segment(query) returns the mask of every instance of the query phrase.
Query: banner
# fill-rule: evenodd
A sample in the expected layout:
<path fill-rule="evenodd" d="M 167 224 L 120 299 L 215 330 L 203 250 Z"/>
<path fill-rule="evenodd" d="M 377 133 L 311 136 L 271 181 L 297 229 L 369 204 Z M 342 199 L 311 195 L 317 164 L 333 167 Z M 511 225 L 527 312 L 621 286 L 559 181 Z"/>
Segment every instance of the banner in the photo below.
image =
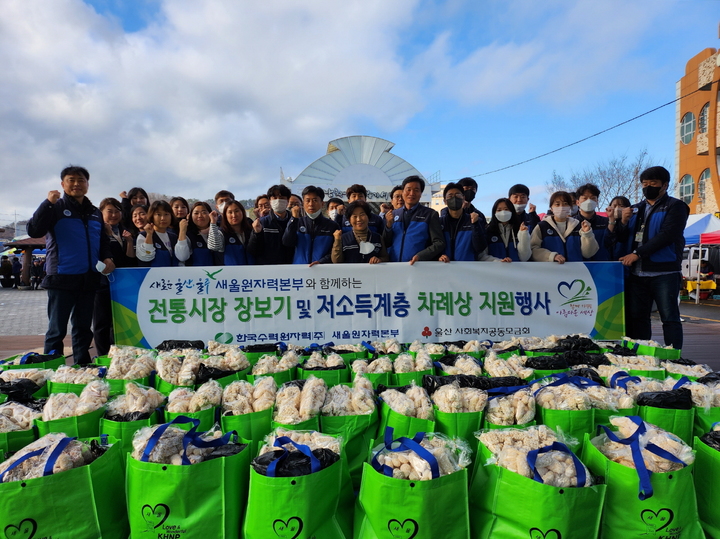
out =
<path fill-rule="evenodd" d="M 405 263 L 258 266 L 138 268 L 116 269 L 111 289 L 116 344 L 152 347 L 167 339 L 214 340 L 226 343 L 249 344 L 282 341 L 353 343 L 397 337 L 400 342 L 501 339 L 518 336 L 585 333 L 599 339 L 619 339 L 624 335 L 623 268 L 619 262 L 566 263 L 420 262 L 412 266 Z"/>

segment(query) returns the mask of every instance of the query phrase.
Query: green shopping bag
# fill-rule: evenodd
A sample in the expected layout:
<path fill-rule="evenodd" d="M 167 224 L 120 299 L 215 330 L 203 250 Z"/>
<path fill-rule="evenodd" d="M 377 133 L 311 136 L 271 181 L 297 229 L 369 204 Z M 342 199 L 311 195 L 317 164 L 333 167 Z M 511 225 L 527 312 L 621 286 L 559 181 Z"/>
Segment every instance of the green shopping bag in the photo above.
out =
<path fill-rule="evenodd" d="M 164 422 L 168 423 L 181 416 L 199 420 L 200 422 L 197 429 L 202 432 L 211 430 L 217 421 L 219 411 L 219 407 L 211 407 L 211 408 L 197 412 L 186 413 L 182 412 L 177 412 L 175 413 L 164 411 L 163 418 Z M 176 425 L 180 428 L 189 428 L 188 424 Z"/>
<path fill-rule="evenodd" d="M 87 384 L 63 383 L 59 383 L 48 380 L 46 384 L 49 394 L 62 393 L 73 393 L 79 396 Z"/>
<path fill-rule="evenodd" d="M 156 384 L 153 379 L 154 375 L 133 380 L 115 379 L 105 378 L 105 381 L 110 385 L 110 396 L 116 396 L 125 393 L 125 386 L 128 382 L 147 387 L 152 387 Z"/>
<path fill-rule="evenodd" d="M 639 416 L 645 421 L 669 432 L 671 432 L 682 439 L 686 444 L 691 445 L 693 441 L 694 409 L 685 410 L 673 409 L 666 409 L 649 406 L 639 406 Z"/>
<path fill-rule="evenodd" d="M 223 432 L 236 431 L 241 438 L 249 440 L 251 457 L 257 454 L 260 445 L 264 440 L 265 436 L 271 432 L 272 417 L 274 408 L 270 407 L 268 409 L 252 413 L 237 415 L 221 415 L 221 428 Z"/>
<path fill-rule="evenodd" d="M 38 430 L 38 438 L 52 432 L 57 433 L 64 433 L 69 436 L 74 436 L 82 438 L 90 438 L 99 436 L 99 423 L 105 412 L 105 407 L 102 407 L 95 411 L 82 415 L 48 421 L 44 421 L 39 419 L 34 419 L 34 424 Z"/>
<path fill-rule="evenodd" d="M 350 539 L 352 531 L 351 524 L 343 514 L 343 505 L 348 505 L 351 511 L 352 493 L 344 458 L 324 469 L 302 476 L 292 477 L 273 477 L 274 471 L 272 464 L 268 467 L 268 476 L 261 475 L 251 468 L 246 515 L 243 530 L 244 539 L 266 539 L 274 536 L 295 539 Z M 278 437 L 274 445 L 278 447 L 290 443 L 299 451 L 311 458 L 311 469 L 319 470 L 320 463 L 307 446 L 297 444 L 287 437 Z"/>
<path fill-rule="evenodd" d="M 254 384 L 256 379 L 262 376 L 270 376 L 274 378 L 278 387 L 282 386 L 286 382 L 297 379 L 297 367 L 291 367 L 293 368 L 284 371 L 259 375 L 248 374 L 246 378 L 249 383 Z"/>
<path fill-rule="evenodd" d="M 392 478 L 392 471 L 387 475 L 374 457 L 372 465 L 364 463 L 361 486 L 355 510 L 355 539 L 416 538 L 470 539 L 467 471 L 463 470 L 440 477 L 437 461 L 433 455 L 419 444 L 422 436 L 411 439 L 403 436 L 394 441 L 392 435 L 385 439 L 385 448 L 391 451 L 412 450 L 430 463 L 433 473 L 433 479 L 425 481 L 412 481 Z"/>
<path fill-rule="evenodd" d="M 371 414 L 365 415 L 339 416 L 320 416 L 320 431 L 327 434 L 338 435 L 343 439 L 343 455 L 347 461 L 350 475 L 352 480 L 354 490 L 359 489 L 362 472 L 362 466 L 366 459 L 370 444 L 377 432 L 377 427 L 379 420 L 379 413 L 377 407 Z"/>
<path fill-rule="evenodd" d="M 627 416 L 638 415 L 639 411 L 639 407 L 636 405 L 631 408 L 615 410 L 605 409 L 600 409 L 598 408 L 594 409 L 594 425 L 593 430 L 588 432 L 595 434 L 599 425 L 610 425 L 610 416 Z"/>
<path fill-rule="evenodd" d="M 236 434 L 228 433 L 221 438 L 205 442 L 200 440 L 195 430 L 199 422 L 195 419 L 177 418 L 173 422 L 160 426 L 151 438 L 139 462 L 127 454 L 127 507 L 132 539 L 183 538 L 234 538 L 239 536 L 242 523 L 242 515 L 247 497 L 247 481 L 250 457 L 249 446 L 234 456 L 218 458 L 190 465 L 185 456 L 183 465 L 170 465 L 147 462 L 151 451 L 168 426 L 191 422 L 193 426 L 186 436 L 186 440 L 199 447 L 215 447 L 227 444 Z"/>
<path fill-rule="evenodd" d="M 708 537 L 716 538 L 720 537 L 720 511 L 718 511 L 718 503 L 720 499 L 718 488 L 720 484 L 720 452 L 706 444 L 697 437 L 694 440 L 694 447 L 696 454 L 694 477 L 700 522 Z"/>
<path fill-rule="evenodd" d="M 273 420 L 271 424 L 271 430 L 278 428 L 281 428 L 287 430 L 310 431 L 320 431 L 320 420 L 318 415 L 314 417 L 296 424 L 283 424 Z"/>
<path fill-rule="evenodd" d="M 606 488 L 603 484 L 586 487 L 562 488 L 551 486 L 523 476 L 494 464 L 486 464 L 493 454 L 480 442 L 476 466 L 470 489 L 470 503 L 471 527 L 474 539 L 496 538 L 511 539 L 590 539 L 598 537 L 601 515 Z M 528 454 L 528 464 L 535 471 L 535 460 L 531 455 L 537 455 L 541 451 L 535 450 Z M 558 444 L 559 449 L 569 453 L 568 448 L 562 444 Z M 543 449 L 548 450 L 554 449 L 552 445 Z"/>
<path fill-rule="evenodd" d="M 422 386 L 422 379 L 424 375 L 434 375 L 434 369 L 427 369 L 427 370 L 411 372 L 407 373 L 396 373 L 392 374 L 391 379 L 391 385 L 400 386 L 409 385 L 413 380 L 417 386 Z"/>
<path fill-rule="evenodd" d="M 682 350 L 680 349 L 656 347 L 645 345 L 623 339 L 622 345 L 627 348 L 634 350 L 639 355 L 650 355 L 663 360 L 674 359 L 680 359 Z"/>
<path fill-rule="evenodd" d="M 155 389 L 167 397 L 174 390 L 178 388 L 183 387 L 193 389 L 193 386 L 181 386 L 170 383 L 164 380 L 159 376 L 155 376 Z"/>
<path fill-rule="evenodd" d="M 162 417 L 162 413 L 156 410 L 152 413 L 148 419 L 122 422 L 109 420 L 103 416 L 100 420 L 99 430 L 101 434 L 108 435 L 118 440 L 118 445 L 120 445 L 123 453 L 128 453 L 133 451 L 132 441 L 134 434 L 143 427 L 148 427 L 159 423 Z"/>
<path fill-rule="evenodd" d="M 0 433 L 0 452 L 16 452 L 37 439 L 37 433 L 36 429 L 32 428 L 24 431 L 15 431 L 3 433 Z"/>
<path fill-rule="evenodd" d="M 235 381 L 243 381 L 247 379 L 247 375 L 251 373 L 252 367 L 248 367 L 247 369 L 241 370 L 220 378 L 215 379 L 223 389 L 230 384 Z"/>
<path fill-rule="evenodd" d="M 0 506 L 0 527 L 8 539 L 50 538 L 55 539 L 94 539 L 98 538 L 123 539 L 128 538 L 128 529 L 124 490 L 124 477 L 121 446 L 113 439 L 99 439 L 101 444 L 106 442 L 112 444 L 106 452 L 90 464 L 55 474 L 51 474 L 52 468 L 60 453 L 73 438 L 64 438 L 48 458 L 46 471 L 49 475 L 29 480 L 4 483 L 0 480 L 0 496 L 4 502 Z"/>
<path fill-rule="evenodd" d="M 434 405 L 435 419 L 435 432 L 439 432 L 451 437 L 459 437 L 470 443 L 475 440 L 474 433 L 478 431 L 482 428 L 484 412 L 449 413 L 441 411 Z"/>
<path fill-rule="evenodd" d="M 584 410 L 561 410 L 547 409 L 537 405 L 536 410 L 536 419 L 539 424 L 544 424 L 556 432 L 561 433 L 571 439 L 568 443 L 573 451 L 579 452 L 582 446 L 585 433 L 592 434 L 595 428 L 594 409 Z"/>
<path fill-rule="evenodd" d="M 693 436 L 700 437 L 712 430 L 712 427 L 715 423 L 720 422 L 720 407 L 712 407 L 707 410 L 699 407 L 695 407 L 693 431 Z"/>
<path fill-rule="evenodd" d="M 411 437 L 420 432 L 435 432 L 435 421 L 416 418 L 403 415 L 393 410 L 383 401 L 381 401 L 380 408 L 380 419 L 378 427 L 378 434 L 384 433 L 387 427 L 393 428 L 396 437 Z"/>
<path fill-rule="evenodd" d="M 32 368 L 57 370 L 58 366 L 65 365 L 66 359 L 64 355 L 52 357 L 56 355 L 52 352 L 48 354 L 39 354 L 31 352 L 24 355 L 18 359 L 18 357 L 10 358 L 5 361 L 14 361 L 13 365 L 1 362 L 0 363 L 0 367 L 8 370 L 15 369 L 23 369 Z M 27 363 L 27 359 L 31 356 L 38 356 L 36 355 L 45 356 L 47 360 L 40 363 Z"/>
<path fill-rule="evenodd" d="M 610 440 L 631 446 L 636 469 L 624 466 L 608 459 L 593 445 L 588 434 L 584 446 L 582 460 L 595 476 L 603 477 L 607 490 L 601 525 L 601 537 L 607 539 L 623 538 L 632 539 L 656 538 L 701 539 L 705 538 L 698 516 L 698 508 L 692 475 L 693 465 L 685 466 L 679 470 L 666 473 L 649 473 L 643 461 L 640 449 L 640 437 L 646 432 L 640 416 L 629 416 L 639 427 L 628 439 L 621 439 L 607 427 L 603 427 Z M 678 462 L 672 455 L 648 445 L 647 449 L 660 456 Z"/>
<path fill-rule="evenodd" d="M 311 376 L 325 380 L 329 388 L 330 387 L 342 383 L 346 383 L 350 382 L 351 370 L 346 367 L 342 369 L 328 369 L 308 370 L 298 367 L 297 370 L 297 378 L 302 380 L 310 377 Z"/>

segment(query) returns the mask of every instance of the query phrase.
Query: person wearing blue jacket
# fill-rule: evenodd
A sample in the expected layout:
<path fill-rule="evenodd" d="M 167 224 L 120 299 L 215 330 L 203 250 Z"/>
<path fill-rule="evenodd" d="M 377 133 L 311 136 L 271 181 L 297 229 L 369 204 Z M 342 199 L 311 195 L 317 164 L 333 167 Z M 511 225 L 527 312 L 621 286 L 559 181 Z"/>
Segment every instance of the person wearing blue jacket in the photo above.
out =
<path fill-rule="evenodd" d="M 622 210 L 625 208 L 630 208 L 631 204 L 628 198 L 624 196 L 616 196 L 611 201 L 606 211 L 608 218 L 608 229 L 610 233 L 611 243 L 609 247 L 610 254 L 610 259 L 614 261 L 618 260 L 625 255 L 629 254 L 628 247 L 626 242 L 619 242 L 615 230 L 616 223 L 620 223 L 622 218 Z"/>
<path fill-rule="evenodd" d="M 336 213 L 334 219 L 329 211 L 328 215 L 341 227 L 343 233 L 351 232 L 354 228 L 350 222 L 348 208 L 347 206 L 341 206 L 336 208 Z M 367 189 L 362 185 L 358 184 L 354 184 L 347 188 L 346 193 L 348 204 L 358 201 L 367 202 Z M 384 221 L 381 216 L 371 212 L 369 218 L 368 227 L 371 232 L 382 234 L 384 226 Z"/>
<path fill-rule="evenodd" d="M 599 247 L 595 255 L 588 260 L 595 261 L 606 261 L 613 260 L 612 255 L 612 246 L 614 242 L 614 233 L 609 227 L 609 218 L 596 214 L 600 192 L 599 188 L 593 184 L 588 183 L 579 187 L 575 193 L 579 210 L 575 218 L 581 221 L 587 221 L 591 226 Z"/>
<path fill-rule="evenodd" d="M 292 264 L 294 255 L 294 248 L 283 245 L 282 239 L 290 218 L 289 206 L 292 195 L 290 190 L 286 185 L 278 184 L 270 187 L 267 192 L 270 202 L 271 209 L 268 215 L 256 218 L 252 225 L 252 231 L 248 245 L 248 250 L 255 258 L 257 265 Z"/>
<path fill-rule="evenodd" d="M 220 252 L 224 244 L 222 233 L 217 225 L 218 213 L 212 210 L 209 204 L 205 202 L 199 201 L 194 203 L 188 215 L 178 221 L 178 241 L 176 245 L 176 253 L 179 258 L 186 258 L 185 266 L 208 266 L 223 265 L 222 256 Z"/>
<path fill-rule="evenodd" d="M 690 210 L 686 203 L 667 194 L 671 174 L 664 167 L 654 166 L 643 171 L 640 176 L 644 200 L 623 210 L 621 222 L 616 224 L 618 241 L 625 244 L 629 253 L 619 260 L 631 270 L 625 282 L 626 314 L 626 335 L 632 338 L 649 340 L 652 336 L 651 315 L 653 300 L 657 305 L 662 323 L 665 344 L 681 350 L 683 343 L 683 331 L 680 317 L 678 297 L 681 283 L 681 266 L 685 241 L 683 234 Z"/>
<path fill-rule="evenodd" d="M 487 254 L 481 255 L 480 261 L 497 260 L 504 262 L 527 262 L 531 256 L 530 235 L 528 227 L 522 219 L 516 212 L 514 204 L 507 198 L 500 198 L 494 204 L 492 210 L 492 217 L 485 230 L 487 245 Z"/>
<path fill-rule="evenodd" d="M 592 257 L 598 251 L 598 245 L 590 225 L 587 221 L 580 222 L 570 216 L 574 202 L 570 193 L 559 191 L 552 194 L 550 198 L 550 208 L 553 215 L 548 215 L 536 226 L 531 235 L 532 258 L 536 261 L 547 262 L 556 262 L 560 264 L 567 262 L 581 262 Z"/>
<path fill-rule="evenodd" d="M 138 237 L 136 241 L 136 255 L 139 267 L 174 267 L 187 259 L 189 248 L 179 258 L 175 250 L 178 239 L 177 234 L 170 228 L 174 218 L 171 207 L 167 201 L 159 200 L 152 203 L 147 214 L 147 223 L 144 231 Z"/>
<path fill-rule="evenodd" d="M 325 194 L 322 188 L 314 186 L 306 186 L 302 192 L 303 205 L 305 212 L 305 216 L 301 216 L 299 207 L 293 207 L 292 214 L 282 239 L 283 246 L 294 248 L 293 264 L 307 264 L 311 266 L 318 264 L 331 262 L 331 252 L 334 240 L 334 232 L 339 229 L 338 225 L 333 221 L 323 216 L 323 201 Z"/>
<path fill-rule="evenodd" d="M 252 229 L 252 222 L 247 216 L 244 206 L 238 200 L 230 200 L 224 206 L 221 227 L 224 244 L 221 249 L 217 249 L 221 252 L 222 262 L 220 265 L 255 265 L 255 260 L 248 248 L 249 241 Z M 218 248 L 214 242 L 209 242 L 209 247 L 216 249 Z"/>
<path fill-rule="evenodd" d="M 90 363 L 89 348 L 93 339 L 92 321 L 95 292 L 100 284 L 102 275 L 110 274 L 115 268 L 107 237 L 103 232 L 103 219 L 101 213 L 86 196 L 89 185 L 89 173 L 84 167 L 70 166 L 61 171 L 61 184 L 64 194 L 56 190 L 50 191 L 46 200 L 42 202 L 27 225 L 30 237 L 46 237 L 46 275 L 42 284 L 48 295 L 48 329 L 45 335 L 44 353 L 64 353 L 63 341 L 67 333 L 68 322 L 72 321 L 72 345 L 74 362 L 81 364 Z"/>
<path fill-rule="evenodd" d="M 385 213 L 386 222 L 383 232 L 383 238 L 392 262 L 410 262 L 411 265 L 418 261 L 438 260 L 445 248 L 445 243 L 438 213 L 434 210 L 420 204 L 420 200 L 426 184 L 423 179 L 416 175 L 405 178 L 402 183 L 402 189 L 403 207 Z"/>
<path fill-rule="evenodd" d="M 465 199 L 464 190 L 459 184 L 451 182 L 447 184 L 443 192 L 443 196 L 447 207 L 442 209 L 440 216 L 440 220 L 445 242 L 445 249 L 439 260 L 446 263 L 452 261 L 476 261 L 486 247 L 484 224 L 478 213 L 467 214 L 463 209 Z"/>

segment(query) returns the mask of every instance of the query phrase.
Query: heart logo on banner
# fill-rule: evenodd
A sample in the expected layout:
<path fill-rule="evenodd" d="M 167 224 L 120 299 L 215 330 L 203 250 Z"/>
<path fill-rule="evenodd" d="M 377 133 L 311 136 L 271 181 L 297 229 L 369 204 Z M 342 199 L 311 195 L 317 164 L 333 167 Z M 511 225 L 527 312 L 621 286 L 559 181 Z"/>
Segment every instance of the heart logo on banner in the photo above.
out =
<path fill-rule="evenodd" d="M 562 539 L 561 533 L 556 529 L 551 529 L 546 532 L 544 532 L 537 528 L 533 528 L 529 530 L 530 539 Z"/>
<path fill-rule="evenodd" d="M 278 519 L 273 522 L 273 530 L 278 537 L 285 539 L 296 539 L 302 531 L 303 527 L 303 521 L 298 517 L 292 517 L 285 521 Z"/>
<path fill-rule="evenodd" d="M 559 293 L 564 297 L 568 299 L 574 298 L 582 295 L 586 287 L 585 282 L 579 279 L 575 279 L 572 283 L 562 282 L 559 283 L 557 288 Z"/>
<path fill-rule="evenodd" d="M 141 508 L 142 515 L 147 525 L 155 529 L 161 526 L 165 522 L 169 515 L 170 511 L 169 507 L 165 504 L 157 504 L 154 508 L 151 506 L 146 504 Z"/>
<path fill-rule="evenodd" d="M 5 526 L 4 532 L 6 539 L 33 539 L 37 530 L 37 524 L 35 520 L 31 519 L 25 519 L 17 526 L 11 525 Z"/>
<path fill-rule="evenodd" d="M 663 508 L 656 512 L 649 509 L 643 510 L 641 513 L 641 519 L 648 527 L 648 529 L 652 529 L 656 532 L 666 528 L 672 521 L 674 517 L 673 511 L 667 508 Z"/>
<path fill-rule="evenodd" d="M 413 539 L 417 534 L 419 530 L 419 525 L 414 519 L 407 519 L 402 522 L 393 519 L 388 522 L 388 528 L 392 536 L 397 539 Z"/>

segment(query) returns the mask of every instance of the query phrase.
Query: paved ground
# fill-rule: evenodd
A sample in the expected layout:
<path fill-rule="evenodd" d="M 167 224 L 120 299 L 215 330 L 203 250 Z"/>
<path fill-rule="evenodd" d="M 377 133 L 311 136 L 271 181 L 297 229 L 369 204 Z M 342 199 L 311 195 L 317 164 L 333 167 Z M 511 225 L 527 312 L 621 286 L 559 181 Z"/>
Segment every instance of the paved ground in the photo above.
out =
<path fill-rule="evenodd" d="M 47 317 L 46 312 L 47 296 L 45 291 L 0 289 L 0 358 L 32 350 L 42 351 L 44 336 L 47 325 Z M 681 312 L 684 319 L 685 344 L 683 351 L 683 357 L 702 363 L 706 363 L 716 370 L 720 370 L 720 300 L 704 301 L 699 305 L 687 301 L 681 302 Z M 653 318 L 653 335 L 656 340 L 662 341 L 661 324 L 656 314 Z M 69 337 L 65 339 L 66 353 L 71 353 L 70 341 Z"/>

